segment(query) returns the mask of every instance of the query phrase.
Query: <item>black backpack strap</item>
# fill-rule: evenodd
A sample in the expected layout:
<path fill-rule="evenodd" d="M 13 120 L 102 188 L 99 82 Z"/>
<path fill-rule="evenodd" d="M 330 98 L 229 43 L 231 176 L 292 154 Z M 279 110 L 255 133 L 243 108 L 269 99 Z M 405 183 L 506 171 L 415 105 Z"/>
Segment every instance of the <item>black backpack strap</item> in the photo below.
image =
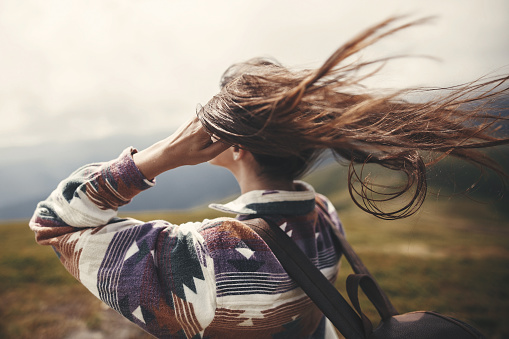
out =
<path fill-rule="evenodd" d="M 309 259 L 295 243 L 289 238 L 287 234 L 271 221 L 258 218 L 259 219 L 243 220 L 249 226 L 265 241 L 288 274 L 302 289 L 321 310 L 324 314 L 345 337 L 354 339 L 365 338 L 365 330 L 361 319 L 339 292 L 321 272 L 313 265 Z"/>
<path fill-rule="evenodd" d="M 373 278 L 369 275 L 365 274 L 352 274 L 347 277 L 346 287 L 347 285 L 347 292 L 350 300 L 361 317 L 366 328 L 367 326 L 366 319 L 371 326 L 371 323 L 364 314 L 361 309 L 358 297 L 358 287 L 360 286 L 368 298 L 377 310 L 383 322 L 395 315 L 391 313 L 386 303 L 383 291 Z"/>
<path fill-rule="evenodd" d="M 377 300 L 376 308 L 380 314 L 384 319 L 390 316 L 398 315 L 399 313 L 393 305 L 388 297 L 378 284 L 373 276 L 366 267 L 343 235 L 329 217 L 328 211 L 323 201 L 318 198 L 316 200 L 318 206 L 322 211 L 322 216 L 330 225 L 334 233 L 333 239 L 336 245 L 342 250 L 343 254 L 356 274 L 369 276 L 372 282 L 362 283 L 360 285 L 366 294 L 374 295 L 375 293 L 380 295 L 381 300 Z M 370 292 L 366 292 L 365 287 L 369 286 Z"/>

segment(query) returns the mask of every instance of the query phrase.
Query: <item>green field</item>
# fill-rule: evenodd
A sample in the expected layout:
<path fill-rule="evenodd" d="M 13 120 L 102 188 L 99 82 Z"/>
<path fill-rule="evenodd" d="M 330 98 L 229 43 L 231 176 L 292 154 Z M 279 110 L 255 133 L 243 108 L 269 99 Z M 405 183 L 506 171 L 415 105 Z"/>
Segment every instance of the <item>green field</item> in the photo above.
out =
<path fill-rule="evenodd" d="M 400 221 L 382 221 L 361 212 L 353 205 L 342 187 L 342 180 L 338 180 L 338 187 L 315 176 L 311 180 L 318 190 L 328 194 L 338 209 L 352 245 L 392 299 L 393 303 L 400 312 L 425 309 L 438 311 L 466 321 L 481 329 L 489 338 L 509 338 L 509 238 L 508 215 L 494 203 L 480 203 L 459 197 L 435 199 L 431 195 L 419 214 Z M 113 312 L 108 310 L 63 269 L 51 248 L 37 246 L 25 220 L 0 224 L 0 338 L 69 338 L 89 334 L 80 338 L 100 338 L 99 334 L 114 338 L 142 338 L 148 336 Z M 177 213 L 148 213 L 131 215 L 142 220 L 165 219 L 176 223 L 218 216 L 216 212 L 202 209 Z M 336 286 L 344 292 L 344 281 L 351 269 L 344 263 Z M 377 322 L 376 312 L 363 304 L 372 321 Z"/>

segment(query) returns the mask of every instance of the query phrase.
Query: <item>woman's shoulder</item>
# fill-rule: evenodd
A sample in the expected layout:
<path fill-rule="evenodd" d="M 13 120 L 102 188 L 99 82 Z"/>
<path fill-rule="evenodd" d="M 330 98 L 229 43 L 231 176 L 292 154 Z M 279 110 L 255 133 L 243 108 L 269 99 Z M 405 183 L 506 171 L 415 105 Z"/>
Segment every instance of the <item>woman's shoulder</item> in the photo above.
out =
<path fill-rule="evenodd" d="M 315 200 L 317 204 L 320 204 L 326 208 L 326 209 L 329 213 L 334 212 L 335 212 L 335 208 L 333 204 L 329 199 L 329 198 L 324 195 L 319 193 L 315 193 Z"/>
<path fill-rule="evenodd" d="M 240 241 L 246 239 L 253 239 L 257 234 L 244 222 L 231 217 L 219 217 L 211 220 L 205 219 L 202 223 L 199 229 L 200 234 L 203 236 L 206 242 L 214 241 L 217 242 L 232 242 L 232 240 L 236 239 Z"/>

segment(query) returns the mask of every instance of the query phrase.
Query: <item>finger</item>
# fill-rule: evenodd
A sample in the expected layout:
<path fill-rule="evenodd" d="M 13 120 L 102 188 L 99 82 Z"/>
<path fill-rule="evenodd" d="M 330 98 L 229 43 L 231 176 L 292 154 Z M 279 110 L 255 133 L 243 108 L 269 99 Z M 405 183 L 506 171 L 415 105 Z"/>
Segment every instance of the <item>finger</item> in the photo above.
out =
<path fill-rule="evenodd" d="M 220 154 L 228 149 L 231 145 L 228 144 L 221 141 L 217 141 L 215 142 L 214 142 L 207 147 L 207 152 L 211 158 L 212 158 Z"/>

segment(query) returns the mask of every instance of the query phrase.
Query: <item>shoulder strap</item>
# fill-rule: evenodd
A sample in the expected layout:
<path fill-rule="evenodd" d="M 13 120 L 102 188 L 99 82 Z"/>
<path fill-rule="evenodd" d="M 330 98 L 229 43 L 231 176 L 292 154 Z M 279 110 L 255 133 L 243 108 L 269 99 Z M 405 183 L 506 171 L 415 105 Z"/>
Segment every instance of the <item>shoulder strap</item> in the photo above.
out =
<path fill-rule="evenodd" d="M 291 239 L 276 225 L 269 221 L 260 218 L 242 221 L 250 227 L 265 241 L 287 272 L 291 278 L 295 280 L 302 289 L 314 302 L 322 311 L 324 314 L 345 337 L 355 339 L 365 338 L 365 334 L 362 320 L 337 290 L 323 274 L 313 265 L 309 259 Z"/>
<path fill-rule="evenodd" d="M 329 224 L 334 232 L 335 237 L 332 238 L 336 244 L 342 251 L 345 257 L 356 274 L 365 275 L 369 276 L 375 286 L 376 292 L 380 294 L 383 302 L 377 304 L 377 308 L 380 314 L 384 314 L 386 316 L 398 315 L 399 313 L 393 305 L 388 297 L 378 284 L 375 279 L 353 249 L 344 236 L 330 218 L 327 208 L 321 199 L 317 198 L 316 202 L 318 206 L 322 211 L 322 215 Z"/>

